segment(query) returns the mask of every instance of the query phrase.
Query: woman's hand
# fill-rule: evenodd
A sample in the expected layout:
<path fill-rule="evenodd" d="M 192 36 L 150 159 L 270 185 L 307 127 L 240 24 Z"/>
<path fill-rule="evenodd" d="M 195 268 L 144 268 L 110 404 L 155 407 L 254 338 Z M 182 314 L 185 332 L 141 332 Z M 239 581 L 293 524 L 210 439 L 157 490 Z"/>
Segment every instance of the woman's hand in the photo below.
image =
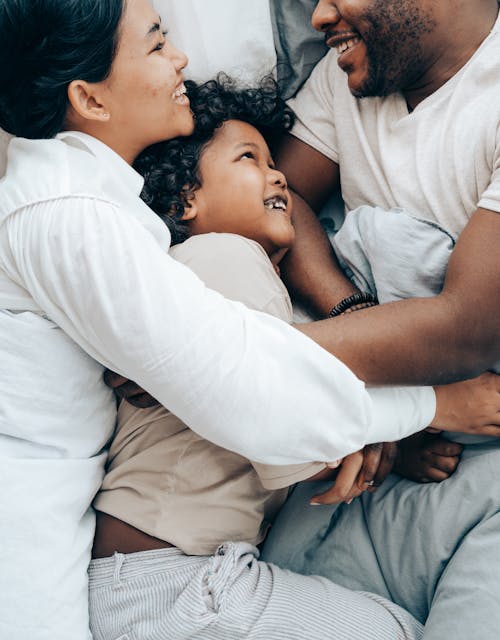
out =
<path fill-rule="evenodd" d="M 435 387 L 437 405 L 436 414 L 430 426 L 446 431 L 457 431 L 470 434 L 494 437 L 500 437 L 500 376 L 487 372 L 476 378 L 447 385 Z"/>
<path fill-rule="evenodd" d="M 398 447 L 397 443 L 389 442 L 366 445 L 363 450 L 354 453 L 345 457 L 338 471 L 332 488 L 322 494 L 315 496 L 311 499 L 311 504 L 317 505 L 322 504 L 335 504 L 343 502 L 350 504 L 354 498 L 359 496 L 366 490 L 373 492 L 380 486 L 392 469 L 395 461 Z"/>

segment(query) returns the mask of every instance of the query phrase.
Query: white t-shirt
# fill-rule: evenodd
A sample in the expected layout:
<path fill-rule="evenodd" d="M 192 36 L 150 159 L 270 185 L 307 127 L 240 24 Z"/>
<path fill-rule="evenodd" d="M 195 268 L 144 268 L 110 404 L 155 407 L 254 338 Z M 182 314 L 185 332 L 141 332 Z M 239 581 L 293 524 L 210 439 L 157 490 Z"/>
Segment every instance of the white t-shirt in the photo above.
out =
<path fill-rule="evenodd" d="M 318 460 L 334 460 L 372 441 L 397 439 L 425 426 L 434 417 L 435 399 L 432 388 L 368 390 L 344 365 L 288 324 L 227 299 L 207 288 L 188 268 L 169 257 L 170 236 L 167 227 L 139 198 L 143 179 L 106 145 L 84 134 L 66 133 L 53 140 L 12 140 L 6 176 L 0 183 L 0 435 L 0 636 L 15 640 L 88 640 L 86 574 L 95 523 L 89 505 L 101 481 L 104 461 L 101 450 L 113 431 L 115 405 L 100 376 L 105 365 L 138 382 L 201 436 L 256 461 L 272 464 L 289 464 Z"/>
<path fill-rule="evenodd" d="M 474 55 L 458 73 L 409 113 L 405 99 L 400 93 L 383 98 L 354 98 L 348 89 L 347 76 L 337 65 L 337 53 L 332 50 L 316 67 L 307 83 L 290 104 L 299 117 L 292 134 L 340 165 L 342 194 L 348 211 L 367 204 L 388 209 L 400 207 L 421 218 L 436 222 L 457 237 L 478 206 L 500 212 L 500 18 L 491 32 Z"/>

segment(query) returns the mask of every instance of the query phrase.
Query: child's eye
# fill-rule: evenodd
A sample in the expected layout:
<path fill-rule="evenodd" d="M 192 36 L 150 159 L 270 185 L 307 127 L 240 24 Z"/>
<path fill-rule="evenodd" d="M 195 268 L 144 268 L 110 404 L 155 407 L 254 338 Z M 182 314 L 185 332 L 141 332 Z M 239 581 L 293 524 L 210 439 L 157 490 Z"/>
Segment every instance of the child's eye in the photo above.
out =
<path fill-rule="evenodd" d="M 255 159 L 255 155 L 253 152 L 249 151 L 247 151 L 240 156 L 240 159 L 248 158 L 253 159 Z"/>

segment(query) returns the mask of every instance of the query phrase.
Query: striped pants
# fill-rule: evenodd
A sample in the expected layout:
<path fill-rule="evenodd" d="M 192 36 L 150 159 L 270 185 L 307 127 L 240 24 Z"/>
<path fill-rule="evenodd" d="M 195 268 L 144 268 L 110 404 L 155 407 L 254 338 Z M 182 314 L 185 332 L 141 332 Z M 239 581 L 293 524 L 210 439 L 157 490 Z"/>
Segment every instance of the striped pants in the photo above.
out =
<path fill-rule="evenodd" d="M 258 550 L 245 543 L 226 543 L 220 547 L 215 555 L 208 557 L 187 556 L 175 548 L 124 555 L 116 553 L 113 557 L 92 561 L 89 569 L 90 593 L 90 623 L 94 640 L 288 640 L 419 640 L 422 636 L 422 626 L 402 608 L 377 595 L 345 589 L 322 577 L 298 575 L 258 560 Z"/>

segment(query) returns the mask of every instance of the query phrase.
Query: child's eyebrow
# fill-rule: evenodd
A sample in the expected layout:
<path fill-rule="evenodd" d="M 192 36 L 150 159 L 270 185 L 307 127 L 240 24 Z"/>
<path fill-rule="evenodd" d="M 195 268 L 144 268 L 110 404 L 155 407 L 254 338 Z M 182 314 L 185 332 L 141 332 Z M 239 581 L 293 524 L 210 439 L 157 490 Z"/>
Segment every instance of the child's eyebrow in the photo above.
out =
<path fill-rule="evenodd" d="M 244 147 L 250 147 L 254 149 L 259 150 L 259 146 L 256 144 L 252 142 L 240 142 L 235 145 L 235 150 L 237 150 Z"/>

